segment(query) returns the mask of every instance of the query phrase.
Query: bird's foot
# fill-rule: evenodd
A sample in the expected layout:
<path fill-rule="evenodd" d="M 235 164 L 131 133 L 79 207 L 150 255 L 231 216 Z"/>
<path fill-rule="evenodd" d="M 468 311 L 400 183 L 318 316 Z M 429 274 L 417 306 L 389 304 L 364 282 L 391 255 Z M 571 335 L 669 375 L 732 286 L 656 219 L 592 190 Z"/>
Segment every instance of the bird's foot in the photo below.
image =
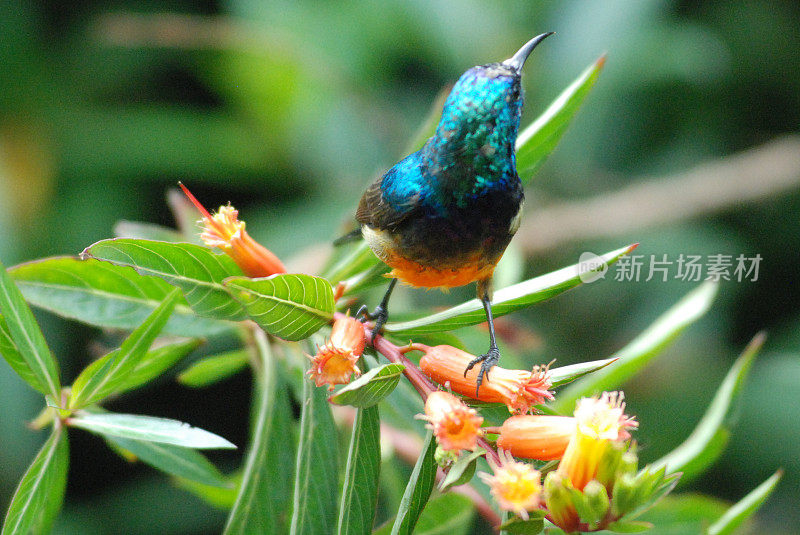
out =
<path fill-rule="evenodd" d="M 467 366 L 464 373 L 465 378 L 467 374 L 479 361 L 481 364 L 476 383 L 476 399 L 478 396 L 480 387 L 485 377 L 488 382 L 490 369 L 496 365 L 499 360 L 500 354 L 499 350 L 495 345 L 491 345 L 487 353 L 473 359 Z"/>
<path fill-rule="evenodd" d="M 373 340 L 376 335 L 379 334 L 388 319 L 388 311 L 383 306 L 379 305 L 370 313 L 366 305 L 362 305 L 359 309 L 356 315 L 360 320 L 363 323 L 369 320 L 374 320 L 374 325 L 371 333 Z"/>

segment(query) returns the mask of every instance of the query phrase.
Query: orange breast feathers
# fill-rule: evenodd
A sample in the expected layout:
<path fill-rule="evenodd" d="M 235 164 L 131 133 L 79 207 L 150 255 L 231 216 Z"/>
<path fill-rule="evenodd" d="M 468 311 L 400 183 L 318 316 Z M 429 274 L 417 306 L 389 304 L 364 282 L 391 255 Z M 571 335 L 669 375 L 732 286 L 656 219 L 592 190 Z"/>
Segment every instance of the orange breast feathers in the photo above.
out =
<path fill-rule="evenodd" d="M 480 252 L 475 253 L 471 256 L 466 258 L 457 265 L 448 267 L 434 267 L 422 264 L 405 257 L 398 251 L 394 241 L 389 235 L 371 228 L 365 225 L 362 230 L 367 242 L 378 257 L 385 263 L 393 269 L 386 276 L 392 278 L 397 278 L 402 282 L 411 286 L 432 288 L 447 288 L 463 286 L 475 281 L 491 278 L 500 257 L 490 260 Z"/>

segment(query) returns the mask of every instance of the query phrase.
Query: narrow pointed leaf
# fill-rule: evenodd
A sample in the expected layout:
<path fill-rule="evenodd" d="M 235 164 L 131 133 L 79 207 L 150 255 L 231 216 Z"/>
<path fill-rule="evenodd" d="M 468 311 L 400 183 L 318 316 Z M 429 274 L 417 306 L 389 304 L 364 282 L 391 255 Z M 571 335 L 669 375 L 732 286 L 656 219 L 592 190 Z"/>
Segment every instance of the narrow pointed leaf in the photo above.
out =
<path fill-rule="evenodd" d="M 172 312 L 180 296 L 180 290 L 174 289 L 161 304 L 152 312 L 150 316 L 125 339 L 118 351 L 101 366 L 94 370 L 89 370 L 89 374 L 82 378 L 83 372 L 76 380 L 70 393 L 69 406 L 72 409 L 80 408 L 103 399 L 116 390 L 128 377 L 146 355 L 150 347 L 163 328 Z"/>
<path fill-rule="evenodd" d="M 629 520 L 623 520 L 625 519 L 613 522 L 608 525 L 608 530 L 614 533 L 643 533 L 651 530 L 654 526 L 650 523 L 645 521 Z"/>
<path fill-rule="evenodd" d="M 734 403 L 740 394 L 748 372 L 754 359 L 761 347 L 765 338 L 763 334 L 758 334 L 751 342 L 729 371 L 717 391 L 705 414 L 686 441 L 653 464 L 653 468 L 666 467 L 668 472 L 683 472 L 681 483 L 686 483 L 701 473 L 718 458 L 730 438 Z"/>
<path fill-rule="evenodd" d="M 593 269 L 581 263 L 504 288 L 495 292 L 492 307 L 493 314 L 495 318 L 553 297 L 581 284 L 583 278 L 595 276 L 590 273 L 602 271 L 607 266 L 615 262 L 621 257 L 629 253 L 637 245 L 632 245 L 608 253 L 600 257 L 603 263 Z M 473 299 L 450 309 L 414 320 L 403 322 L 392 322 L 385 325 L 384 332 L 396 336 L 406 336 L 444 331 L 477 324 L 487 321 L 481 300 Z"/>
<path fill-rule="evenodd" d="M 69 257 L 54 257 L 21 264 L 9 269 L 11 275 L 27 300 L 32 304 L 61 316 L 97 326 L 130 330 L 140 324 L 166 297 L 175 287 L 161 278 L 142 276 L 129 266 L 109 263 L 90 258 L 85 260 Z M 190 308 L 185 298 L 181 298 L 165 328 L 165 332 L 183 336 L 208 336 L 230 330 L 234 324 L 226 321 L 200 317 Z"/>
<path fill-rule="evenodd" d="M 706 282 L 686 295 L 675 305 L 663 314 L 641 334 L 611 357 L 619 360 L 607 367 L 590 374 L 575 382 L 561 392 L 552 406 L 558 412 L 562 414 L 571 413 L 577 400 L 582 397 L 592 395 L 598 392 L 615 389 L 643 368 L 666 347 L 687 327 L 704 315 L 709 308 L 717 292 L 718 285 L 712 282 Z"/>
<path fill-rule="evenodd" d="M 199 346 L 202 341 L 195 339 L 191 339 L 162 346 L 147 352 L 128 375 L 115 386 L 112 393 L 119 394 L 137 388 L 159 376 L 172 366 Z M 118 348 L 91 363 L 83 370 L 72 386 L 73 390 L 84 389 L 86 381 L 92 377 L 120 352 Z"/>
<path fill-rule="evenodd" d="M 432 432 L 428 431 L 423 449 L 413 470 L 400 503 L 399 509 L 391 531 L 391 535 L 411 535 L 422 512 L 429 499 L 434 486 L 437 468 L 434 458 L 437 443 L 433 439 Z"/>
<path fill-rule="evenodd" d="M 286 533 L 289 524 L 294 454 L 294 442 L 287 432 L 292 426 L 292 415 L 287 388 L 279 373 L 264 333 L 257 330 L 255 337 L 259 365 L 254 383 L 253 415 L 251 436 L 238 494 L 230 513 L 224 531 L 225 535 L 259 533 Z"/>
<path fill-rule="evenodd" d="M 337 523 L 338 494 L 335 490 L 338 486 L 338 460 L 336 444 L 336 430 L 328 403 L 325 389 L 315 387 L 310 380 L 303 380 L 303 395 L 301 416 L 300 437 L 295 468 L 296 473 L 293 501 L 293 513 L 290 531 L 291 535 L 329 533 Z"/>
<path fill-rule="evenodd" d="M 60 394 L 60 388 L 58 366 L 30 309 L 19 290 L 15 285 L 2 263 L 0 263 L 0 312 L 6 320 L 6 327 L 17 349 L 18 355 L 22 357 L 31 373 L 22 375 L 24 379 L 29 380 L 35 377 L 35 383 L 28 382 L 34 388 L 44 394 L 48 394 L 59 400 Z"/>
<path fill-rule="evenodd" d="M 34 373 L 29 365 L 19 351 L 11 335 L 4 317 L 0 314 L 0 354 L 14 371 L 26 382 L 35 389 L 42 391 L 44 387 Z"/>
<path fill-rule="evenodd" d="M 227 488 L 231 487 L 230 483 L 206 457 L 194 449 L 153 442 L 119 438 L 106 436 L 105 440 L 115 447 L 120 448 L 132 454 L 139 460 L 172 476 L 180 477 L 206 485 Z"/>
<path fill-rule="evenodd" d="M 125 379 L 113 390 L 117 394 L 137 388 L 158 377 L 202 344 L 202 340 L 190 339 L 184 341 L 167 344 L 149 351 Z"/>
<path fill-rule="evenodd" d="M 373 523 L 377 501 L 381 461 L 380 442 L 380 426 L 378 406 L 370 407 L 357 410 L 352 430 L 339 509 L 338 526 L 338 535 L 370 534 Z"/>
<path fill-rule="evenodd" d="M 363 375 L 340 390 L 330 398 L 331 402 L 340 405 L 351 405 L 355 407 L 365 408 L 376 404 L 381 401 L 395 389 L 406 366 L 399 364 L 388 364 L 373 369 Z"/>
<path fill-rule="evenodd" d="M 233 375 L 246 367 L 249 359 L 249 355 L 248 350 L 236 350 L 206 357 L 194 363 L 179 375 L 177 379 L 182 384 L 192 387 L 201 387 L 216 383 Z"/>
<path fill-rule="evenodd" d="M 555 147 L 582 103 L 586 96 L 594 85 L 605 63 L 606 56 L 602 56 L 580 74 L 578 78 L 559 95 L 542 114 L 521 132 L 517 138 L 516 149 L 517 167 L 520 176 L 525 183 L 540 166 Z"/>
<path fill-rule="evenodd" d="M 249 317 L 267 332 L 284 339 L 292 341 L 305 339 L 318 330 L 332 319 L 334 310 L 333 290 L 330 283 L 323 278 L 300 274 L 282 274 L 260 279 L 251 279 L 243 277 L 234 277 L 226 280 L 225 285 L 230 291 L 232 296 L 243 305 Z"/>
<path fill-rule="evenodd" d="M 335 284 L 369 269 L 382 262 L 376 256 L 365 241 L 361 240 L 351 248 L 351 250 L 329 269 L 324 271 L 325 278 L 329 280 L 332 284 Z"/>
<path fill-rule="evenodd" d="M 204 430 L 176 420 L 142 415 L 107 413 L 99 413 L 80 411 L 66 421 L 69 426 L 80 428 L 106 437 L 141 440 L 199 449 L 236 449 L 235 445 L 219 436 Z"/>
<path fill-rule="evenodd" d="M 246 317 L 239 303 L 232 299 L 221 282 L 229 277 L 242 275 L 242 271 L 231 258 L 223 254 L 217 254 L 208 248 L 190 243 L 173 243 L 119 238 L 100 241 L 84 250 L 82 257 L 106 261 L 118 265 L 132 267 L 142 275 L 158 277 L 173 285 L 180 287 L 190 307 L 199 315 L 222 320 L 242 320 Z"/>
<path fill-rule="evenodd" d="M 48 533 L 62 504 L 65 490 L 69 456 L 67 436 L 65 430 L 56 427 L 41 449 L 31 465 L 23 476 L 13 496 L 3 524 L 2 535 L 26 535 L 30 533 Z"/>
<path fill-rule="evenodd" d="M 550 380 L 553 387 L 557 387 L 562 386 L 578 379 L 579 378 L 604 368 L 612 363 L 616 362 L 617 358 L 608 358 L 610 359 L 599 360 L 575 364 L 551 369 L 550 372 Z"/>
<path fill-rule="evenodd" d="M 544 516 L 533 513 L 527 521 L 515 515 L 508 514 L 510 518 L 504 521 L 499 528 L 501 535 L 537 535 L 541 533 L 544 526 Z"/>
<path fill-rule="evenodd" d="M 706 530 L 707 535 L 728 535 L 734 533 L 737 528 L 748 518 L 758 510 L 775 489 L 783 474 L 783 470 L 779 470 L 734 505 Z"/>

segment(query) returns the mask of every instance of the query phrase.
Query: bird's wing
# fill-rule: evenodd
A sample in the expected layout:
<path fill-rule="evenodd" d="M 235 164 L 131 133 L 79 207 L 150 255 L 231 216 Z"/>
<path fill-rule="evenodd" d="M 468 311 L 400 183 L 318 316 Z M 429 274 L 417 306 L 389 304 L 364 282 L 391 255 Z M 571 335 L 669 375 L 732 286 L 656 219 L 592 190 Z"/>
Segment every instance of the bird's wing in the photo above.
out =
<path fill-rule="evenodd" d="M 356 214 L 356 219 L 361 223 L 380 230 L 392 229 L 416 212 L 421 206 L 422 196 L 421 192 L 422 188 L 417 169 L 409 167 L 408 163 L 404 160 L 390 170 L 383 176 L 370 185 L 361 198 Z"/>

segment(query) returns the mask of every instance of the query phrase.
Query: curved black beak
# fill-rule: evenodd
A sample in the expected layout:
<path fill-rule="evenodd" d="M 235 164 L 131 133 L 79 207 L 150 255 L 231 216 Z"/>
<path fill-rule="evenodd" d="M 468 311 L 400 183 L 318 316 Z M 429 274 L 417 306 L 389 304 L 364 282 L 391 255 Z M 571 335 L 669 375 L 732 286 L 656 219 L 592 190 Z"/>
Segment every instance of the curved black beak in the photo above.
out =
<path fill-rule="evenodd" d="M 546 38 L 555 33 L 556 32 L 548 32 L 539 35 L 533 38 L 524 45 L 510 58 L 502 62 L 505 65 L 514 69 L 519 73 L 522 69 L 526 60 L 535 47 Z"/>

